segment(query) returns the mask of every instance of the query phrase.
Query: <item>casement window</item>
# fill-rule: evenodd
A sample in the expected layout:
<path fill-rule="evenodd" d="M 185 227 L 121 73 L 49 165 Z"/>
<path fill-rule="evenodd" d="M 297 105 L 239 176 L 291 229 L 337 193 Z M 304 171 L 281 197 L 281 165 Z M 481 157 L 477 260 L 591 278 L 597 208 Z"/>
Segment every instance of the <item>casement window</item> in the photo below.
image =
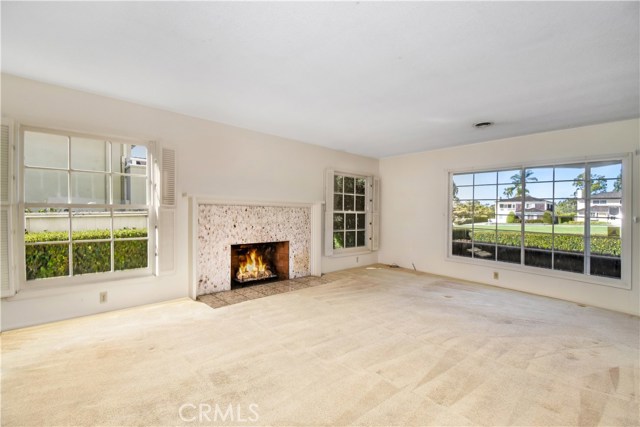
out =
<path fill-rule="evenodd" d="M 630 283 L 631 265 L 630 187 L 631 183 L 628 155 L 617 158 L 584 162 L 529 166 L 507 169 L 450 173 L 450 258 L 497 262 L 507 266 L 548 270 L 561 276 L 581 277 L 586 281 L 624 287 Z M 507 212 L 507 206 L 515 208 Z"/>
<path fill-rule="evenodd" d="M 357 251 L 378 250 L 379 198 L 379 180 L 374 177 L 333 171 L 329 170 L 326 175 L 325 228 L 325 255 L 330 255 Z"/>
<path fill-rule="evenodd" d="M 142 143 L 25 127 L 21 128 L 22 153 L 21 200 L 19 210 L 24 231 L 24 262 L 23 279 L 28 283 L 48 283 L 59 278 L 95 277 L 106 274 L 125 276 L 151 273 L 154 258 L 153 243 L 154 233 L 149 232 L 153 225 L 151 187 L 151 147 Z"/>

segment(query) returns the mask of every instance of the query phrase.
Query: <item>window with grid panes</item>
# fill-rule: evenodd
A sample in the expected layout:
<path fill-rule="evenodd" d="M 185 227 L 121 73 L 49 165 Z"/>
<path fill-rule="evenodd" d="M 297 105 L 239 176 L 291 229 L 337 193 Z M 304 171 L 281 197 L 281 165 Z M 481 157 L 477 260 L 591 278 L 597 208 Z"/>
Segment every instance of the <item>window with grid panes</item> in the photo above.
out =
<path fill-rule="evenodd" d="M 23 162 L 22 182 L 24 215 L 25 277 L 27 281 L 59 277 L 118 272 L 129 270 L 150 271 L 149 228 L 150 212 L 148 150 L 145 145 L 114 141 L 107 138 L 86 137 L 63 132 L 25 128 L 22 132 Z"/>
<path fill-rule="evenodd" d="M 451 204 L 450 219 L 451 225 L 450 246 L 451 256 L 521 265 L 611 279 L 620 279 L 630 274 L 628 247 L 623 243 L 628 233 L 627 201 L 624 196 L 623 159 L 612 159 L 586 162 L 451 174 Z"/>
<path fill-rule="evenodd" d="M 336 249 L 366 247 L 366 192 L 367 178 L 362 176 L 334 174 L 333 217 L 333 248 Z"/>

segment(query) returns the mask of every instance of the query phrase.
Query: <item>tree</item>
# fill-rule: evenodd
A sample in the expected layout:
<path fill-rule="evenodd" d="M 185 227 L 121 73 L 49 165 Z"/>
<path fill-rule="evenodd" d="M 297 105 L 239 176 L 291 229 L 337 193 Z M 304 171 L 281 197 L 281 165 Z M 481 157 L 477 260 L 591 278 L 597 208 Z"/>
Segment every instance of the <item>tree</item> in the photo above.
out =
<path fill-rule="evenodd" d="M 523 195 L 522 186 L 522 177 L 521 172 L 519 172 L 511 176 L 512 186 L 505 188 L 504 194 L 507 198 L 511 198 L 515 196 L 519 197 Z M 529 181 L 538 181 L 537 178 L 530 176 L 535 172 L 532 170 L 526 170 L 524 178 Z M 524 195 L 529 194 L 529 190 L 525 187 Z"/>
<path fill-rule="evenodd" d="M 515 223 L 519 223 L 520 221 L 519 219 L 513 211 L 510 211 L 506 219 L 506 222 L 510 224 Z"/>
<path fill-rule="evenodd" d="M 453 222 L 456 224 L 465 224 L 473 222 L 485 222 L 490 218 L 495 218 L 495 205 L 486 206 L 479 202 L 475 202 L 467 201 L 468 202 L 455 203 L 453 209 Z"/>
<path fill-rule="evenodd" d="M 559 215 L 567 216 L 571 215 L 575 216 L 577 212 L 577 201 L 574 199 L 568 199 L 557 202 L 555 206 L 556 213 Z"/>
<path fill-rule="evenodd" d="M 617 176 L 613 187 L 614 191 L 618 192 L 622 191 L 622 172 L 619 172 L 621 173 Z"/>
<path fill-rule="evenodd" d="M 543 213 L 542 220 L 542 222 L 546 224 L 552 224 L 553 222 L 553 216 L 551 211 L 547 210 Z"/>
<path fill-rule="evenodd" d="M 459 202 L 458 193 L 458 188 L 455 182 L 453 182 L 453 186 L 452 193 L 454 202 Z"/>
<path fill-rule="evenodd" d="M 603 175 L 599 175 L 591 174 L 591 194 L 596 194 L 604 192 L 607 190 L 607 183 L 606 179 Z M 576 189 L 574 193 L 575 196 L 578 197 L 578 193 L 584 189 L 584 173 L 580 173 L 573 181 L 573 185 Z M 584 194 L 581 196 L 584 197 Z"/>

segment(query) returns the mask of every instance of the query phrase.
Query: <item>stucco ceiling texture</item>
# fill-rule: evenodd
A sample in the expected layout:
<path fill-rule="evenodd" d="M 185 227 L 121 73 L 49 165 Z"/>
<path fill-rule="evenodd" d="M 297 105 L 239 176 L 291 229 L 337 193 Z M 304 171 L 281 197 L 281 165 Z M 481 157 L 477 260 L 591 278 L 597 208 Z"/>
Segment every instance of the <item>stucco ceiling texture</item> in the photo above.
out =
<path fill-rule="evenodd" d="M 500 138 L 637 117 L 640 113 L 639 2 L 488 2 L 288 3 L 280 2 L 240 3 L 214 2 L 15 3 L 2 1 L 2 72 L 12 74 L 362 155 L 381 157 L 479 142 Z M 480 130 L 471 125 L 479 121 L 495 121 L 495 126 Z"/>

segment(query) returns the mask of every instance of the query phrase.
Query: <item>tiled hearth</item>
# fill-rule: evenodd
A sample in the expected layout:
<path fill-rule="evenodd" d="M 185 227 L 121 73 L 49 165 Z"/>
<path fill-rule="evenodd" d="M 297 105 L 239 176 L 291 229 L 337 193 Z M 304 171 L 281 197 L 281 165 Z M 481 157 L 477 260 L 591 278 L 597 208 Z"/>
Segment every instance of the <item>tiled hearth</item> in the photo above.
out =
<path fill-rule="evenodd" d="M 199 296 L 196 301 L 204 303 L 213 308 L 217 308 L 250 300 L 287 292 L 318 286 L 337 279 L 325 276 L 320 277 L 308 276 L 301 278 L 288 280 L 272 283 L 258 285 Z"/>

